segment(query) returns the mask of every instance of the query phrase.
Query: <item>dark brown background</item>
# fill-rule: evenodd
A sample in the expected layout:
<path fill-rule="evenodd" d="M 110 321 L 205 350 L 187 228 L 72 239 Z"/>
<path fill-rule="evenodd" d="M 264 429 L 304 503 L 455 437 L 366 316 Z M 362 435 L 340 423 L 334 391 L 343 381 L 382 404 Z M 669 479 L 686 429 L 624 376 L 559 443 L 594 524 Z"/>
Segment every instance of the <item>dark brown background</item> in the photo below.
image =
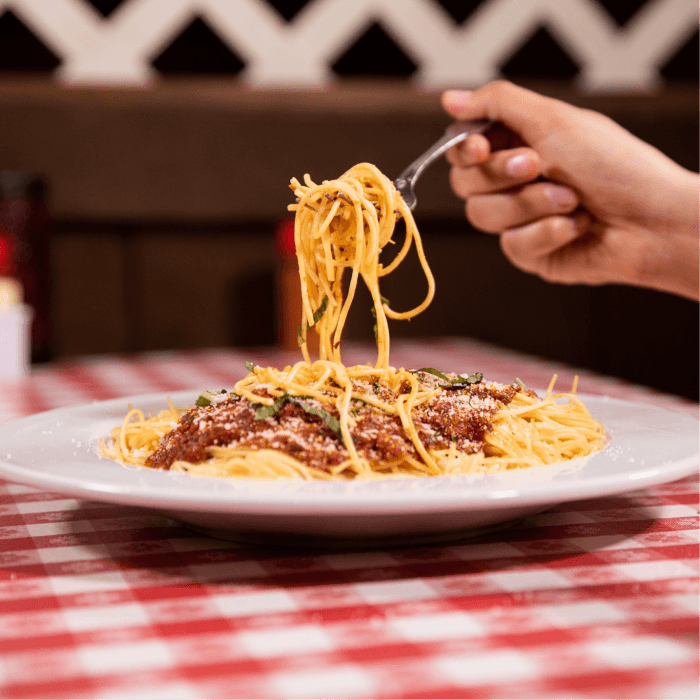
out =
<path fill-rule="evenodd" d="M 58 61 L 10 15 L 0 16 L 0 143 L 0 169 L 43 173 L 49 185 L 49 206 L 53 219 L 53 356 L 231 345 L 276 343 L 278 262 L 273 243 L 274 223 L 287 214 L 289 178 L 309 172 L 314 179 L 332 178 L 363 159 L 374 163 L 392 177 L 441 134 L 448 120 L 439 107 L 439 94 L 419 91 L 408 78 L 415 67 L 378 27 L 371 28 L 354 55 L 352 49 L 334 66 L 340 79 L 326 91 L 250 91 L 235 75 L 244 64 L 197 22 L 154 63 L 164 77 L 149 89 L 69 89 L 55 84 L 48 73 Z M 533 352 L 689 396 L 697 396 L 698 352 L 698 304 L 665 294 L 621 287 L 566 287 L 547 284 L 513 269 L 501 256 L 496 238 L 473 231 L 464 221 L 462 205 L 449 191 L 445 164 L 434 165 L 420 181 L 416 216 L 437 282 L 437 296 L 429 311 L 410 323 L 393 322 L 393 337 L 466 335 Z M 581 94 L 572 81 L 578 69 L 542 29 L 504 65 L 504 73 L 535 89 L 606 113 L 690 169 L 698 167 L 697 38 L 667 63 L 665 85 L 652 95 L 594 97 Z M 423 294 L 413 261 L 384 284 L 383 291 L 395 308 L 406 308 Z M 369 302 L 360 298 L 347 329 L 349 338 L 371 338 Z M 369 44 L 386 55 L 386 75 L 369 75 L 360 58 Z M 101 3 L 106 15 L 118 2 Z"/>

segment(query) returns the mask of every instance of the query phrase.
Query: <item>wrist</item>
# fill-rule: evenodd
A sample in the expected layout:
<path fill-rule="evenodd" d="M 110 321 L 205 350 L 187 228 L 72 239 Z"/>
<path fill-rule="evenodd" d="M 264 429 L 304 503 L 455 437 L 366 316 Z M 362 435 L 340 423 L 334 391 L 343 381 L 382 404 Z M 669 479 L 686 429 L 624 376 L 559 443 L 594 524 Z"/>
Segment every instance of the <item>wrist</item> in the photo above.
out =
<path fill-rule="evenodd" d="M 700 297 L 700 248 L 698 206 L 699 186 L 697 174 L 683 170 L 674 187 L 669 187 L 666 211 L 673 214 L 669 216 L 662 216 L 656 222 L 654 234 L 656 244 L 652 255 L 640 281 L 641 285 L 677 294 L 698 301 Z"/>

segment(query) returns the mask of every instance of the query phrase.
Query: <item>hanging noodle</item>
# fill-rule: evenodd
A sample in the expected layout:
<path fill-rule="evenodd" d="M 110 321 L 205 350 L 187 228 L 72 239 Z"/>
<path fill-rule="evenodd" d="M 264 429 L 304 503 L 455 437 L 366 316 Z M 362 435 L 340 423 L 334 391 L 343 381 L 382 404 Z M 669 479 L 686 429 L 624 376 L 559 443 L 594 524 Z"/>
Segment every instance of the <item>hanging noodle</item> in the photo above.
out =
<path fill-rule="evenodd" d="M 317 185 L 306 175 L 302 186 L 295 177 L 290 185 L 299 201 L 288 208 L 295 212 L 295 242 L 299 266 L 303 308 L 301 329 L 302 349 L 306 362 L 310 361 L 306 340 L 307 331 L 315 326 L 320 338 L 320 359 L 341 363 L 340 344 L 343 328 L 356 291 L 359 278 L 363 279 L 371 294 L 376 317 L 378 354 L 376 366 L 386 370 L 389 363 L 389 331 L 387 319 L 407 320 L 421 313 L 432 301 L 435 289 L 434 279 L 425 257 L 420 237 L 411 212 L 389 179 L 371 164 L 358 164 L 338 179 Z M 395 270 L 405 258 L 413 242 L 423 271 L 428 283 L 428 292 L 422 303 L 410 311 L 396 312 L 390 308 L 379 292 L 379 279 Z M 392 239 L 397 218 L 404 219 L 406 231 L 403 245 L 391 263 L 385 267 L 379 261 L 382 250 Z M 343 301 L 342 279 L 346 268 L 351 271 L 347 295 Z M 325 310 L 318 318 L 320 308 Z"/>
<path fill-rule="evenodd" d="M 434 298 L 434 282 L 412 214 L 390 181 L 372 164 L 359 164 L 337 179 L 316 184 L 306 175 L 303 184 L 293 178 L 290 186 L 298 200 L 288 208 L 295 212 L 295 238 L 302 296 L 302 316 L 299 337 L 303 360 L 281 370 L 256 366 L 235 385 L 233 393 L 213 396 L 207 405 L 147 418 L 132 410 L 113 432 L 112 446 L 102 445 L 102 454 L 123 462 L 210 476 L 265 478 L 339 479 L 399 476 L 427 476 L 535 466 L 585 456 L 603 447 L 604 430 L 572 392 L 553 394 L 554 378 L 543 399 L 521 386 L 485 382 L 479 373 L 467 377 L 426 368 L 410 371 L 389 366 L 390 339 L 387 319 L 410 319 L 424 310 Z M 360 278 L 370 291 L 376 323 L 377 355 L 375 365 L 344 366 L 341 357 L 341 336 Z M 380 292 L 379 279 L 395 270 L 414 246 L 427 282 L 427 295 L 417 307 L 401 312 L 393 310 Z M 379 262 L 382 251 L 392 240 L 397 220 L 405 223 L 404 242 L 388 265 Z M 319 337 L 319 358 L 311 359 L 306 338 L 312 329 Z"/>

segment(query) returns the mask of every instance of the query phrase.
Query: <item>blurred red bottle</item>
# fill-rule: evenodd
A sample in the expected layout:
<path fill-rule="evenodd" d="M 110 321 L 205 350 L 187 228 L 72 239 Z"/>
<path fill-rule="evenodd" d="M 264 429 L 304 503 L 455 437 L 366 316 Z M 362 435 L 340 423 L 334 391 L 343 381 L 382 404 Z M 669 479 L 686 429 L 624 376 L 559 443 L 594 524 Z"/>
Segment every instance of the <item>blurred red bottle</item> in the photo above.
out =
<path fill-rule="evenodd" d="M 14 171 L 0 171 L 0 275 L 17 279 L 23 287 L 25 301 L 34 311 L 31 338 L 31 358 L 34 363 L 51 360 L 52 340 L 51 278 L 50 219 L 46 206 L 46 182 L 38 175 Z"/>
<path fill-rule="evenodd" d="M 279 345 L 283 350 L 300 352 L 298 335 L 302 316 L 302 303 L 298 262 L 296 256 L 294 236 L 294 219 L 290 217 L 279 221 L 275 228 L 275 238 L 276 248 L 280 264 L 278 282 L 278 333 Z M 317 355 L 319 346 L 318 337 L 315 331 L 310 331 L 307 335 L 308 349 L 314 359 Z"/>

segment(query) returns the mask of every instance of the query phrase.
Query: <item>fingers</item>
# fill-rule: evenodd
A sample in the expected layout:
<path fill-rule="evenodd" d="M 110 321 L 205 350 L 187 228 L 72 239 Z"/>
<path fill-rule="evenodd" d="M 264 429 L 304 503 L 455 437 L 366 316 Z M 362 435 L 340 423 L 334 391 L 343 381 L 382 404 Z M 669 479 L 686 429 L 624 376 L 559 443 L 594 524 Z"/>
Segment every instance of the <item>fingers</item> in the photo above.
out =
<path fill-rule="evenodd" d="M 520 147 L 527 145 L 517 134 L 499 124 L 495 124 L 484 134 L 474 134 L 450 149 L 446 155 L 447 160 L 453 165 L 465 167 L 485 162 L 492 152 Z"/>
<path fill-rule="evenodd" d="M 475 195 L 491 193 L 508 189 L 536 179 L 540 173 L 540 161 L 536 152 L 526 147 L 493 153 L 486 161 L 473 165 L 454 165 L 451 171 L 450 176 L 452 188 L 459 197 L 466 199 Z M 464 159 L 468 163 L 474 157 L 473 153 L 467 152 Z"/>
<path fill-rule="evenodd" d="M 525 226 L 508 230 L 501 235 L 500 242 L 503 252 L 513 264 L 525 271 L 547 276 L 551 281 L 566 281 L 564 279 L 554 280 L 551 275 L 545 275 L 545 270 L 552 269 L 548 263 L 556 253 L 572 243 L 586 232 L 591 221 L 590 216 L 584 212 L 578 212 L 570 216 L 550 216 Z"/>
<path fill-rule="evenodd" d="M 520 135 L 528 143 L 535 143 L 544 135 L 553 130 L 553 122 L 559 121 L 562 114 L 577 108 L 554 99 L 546 97 L 506 81 L 494 81 L 474 91 L 449 90 L 442 94 L 442 105 L 449 114 L 458 119 L 487 118 L 503 124 Z"/>
<path fill-rule="evenodd" d="M 466 210 L 467 216 L 472 225 L 481 230 L 494 233 L 498 233 L 524 225 L 546 217 L 573 212 L 579 206 L 579 200 L 575 192 L 568 188 L 545 182 L 537 182 L 509 192 L 473 196 L 467 200 Z"/>
<path fill-rule="evenodd" d="M 457 145 L 448 150 L 446 154 L 446 159 L 453 165 L 463 167 L 467 167 L 485 162 L 489 158 L 491 151 L 491 145 L 488 139 L 484 135 L 478 134 L 473 134 L 468 137 Z"/>

